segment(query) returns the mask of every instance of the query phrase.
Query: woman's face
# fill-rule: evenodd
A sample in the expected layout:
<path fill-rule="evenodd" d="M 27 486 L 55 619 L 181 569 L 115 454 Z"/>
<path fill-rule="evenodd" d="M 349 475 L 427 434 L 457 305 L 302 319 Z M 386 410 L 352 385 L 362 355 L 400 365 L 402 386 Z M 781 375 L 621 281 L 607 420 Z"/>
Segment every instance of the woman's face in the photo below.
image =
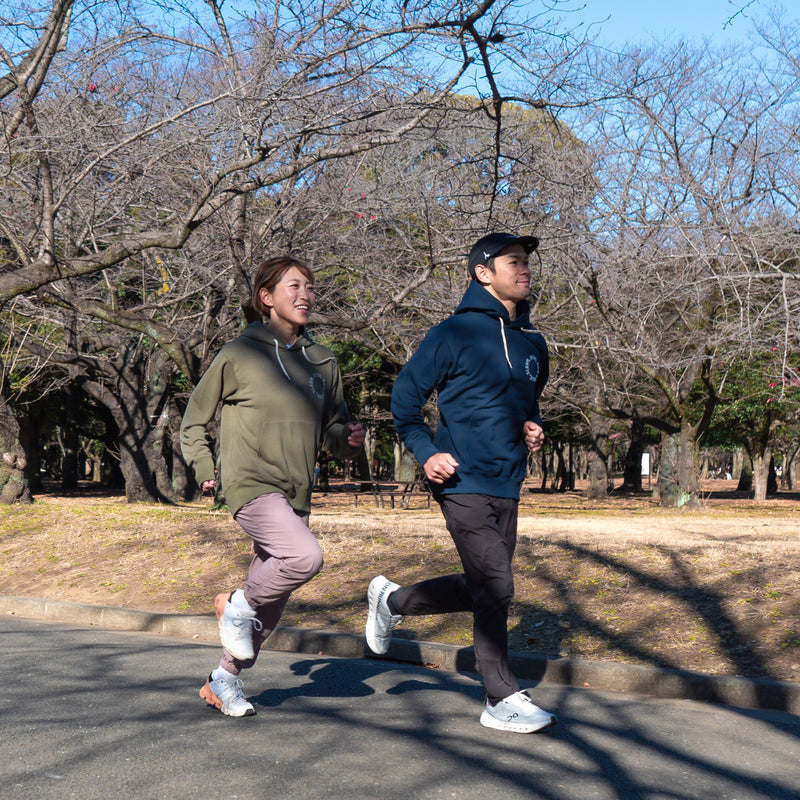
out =
<path fill-rule="evenodd" d="M 286 329 L 292 328 L 295 332 L 306 324 L 315 301 L 314 284 L 296 267 L 292 267 L 285 272 L 271 292 L 265 288 L 261 289 L 260 296 L 264 305 L 270 309 L 270 324 Z"/>

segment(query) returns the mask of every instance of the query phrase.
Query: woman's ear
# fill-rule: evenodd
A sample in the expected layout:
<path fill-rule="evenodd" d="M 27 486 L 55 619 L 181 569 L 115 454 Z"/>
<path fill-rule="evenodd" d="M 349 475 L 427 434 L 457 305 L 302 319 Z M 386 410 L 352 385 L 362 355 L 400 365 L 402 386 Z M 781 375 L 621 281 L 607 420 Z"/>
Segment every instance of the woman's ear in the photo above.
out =
<path fill-rule="evenodd" d="M 259 292 L 259 297 L 263 306 L 270 309 L 273 305 L 271 293 L 266 287 L 262 287 Z"/>

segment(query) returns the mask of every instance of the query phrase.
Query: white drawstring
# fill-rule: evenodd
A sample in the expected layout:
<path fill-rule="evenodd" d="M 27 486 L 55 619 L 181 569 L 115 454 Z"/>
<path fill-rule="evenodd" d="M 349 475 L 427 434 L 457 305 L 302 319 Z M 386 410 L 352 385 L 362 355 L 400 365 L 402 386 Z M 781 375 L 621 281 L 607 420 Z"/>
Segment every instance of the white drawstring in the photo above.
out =
<path fill-rule="evenodd" d="M 510 369 L 513 369 L 512 364 L 510 360 L 508 350 L 503 321 L 502 319 L 498 319 L 500 325 L 501 333 L 506 360 Z"/>
<path fill-rule="evenodd" d="M 290 381 L 292 380 L 281 360 L 280 355 L 280 349 L 281 345 L 277 339 L 273 339 L 275 345 L 277 362 L 286 378 Z M 313 361 L 308 355 L 306 351 L 306 347 L 302 345 L 301 350 L 303 355 L 308 362 L 313 365 L 319 366 L 333 360 L 333 357 L 327 357 L 321 361 Z"/>
<path fill-rule="evenodd" d="M 321 361 L 315 361 L 311 359 L 308 355 L 306 351 L 306 346 L 302 346 L 301 350 L 303 355 L 308 362 L 313 365 L 319 366 L 335 359 L 331 356 L 326 357 Z"/>
<path fill-rule="evenodd" d="M 274 342 L 276 351 L 276 358 L 280 367 L 288 381 L 292 381 L 280 358 L 280 348 L 278 340 L 274 338 Z"/>

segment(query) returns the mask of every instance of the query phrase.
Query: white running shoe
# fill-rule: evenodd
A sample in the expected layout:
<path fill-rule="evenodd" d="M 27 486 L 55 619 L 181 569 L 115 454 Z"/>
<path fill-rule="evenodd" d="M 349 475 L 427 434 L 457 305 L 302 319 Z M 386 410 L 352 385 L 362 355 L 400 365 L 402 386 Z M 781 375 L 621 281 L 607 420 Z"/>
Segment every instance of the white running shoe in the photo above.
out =
<path fill-rule="evenodd" d="M 387 606 L 387 599 L 389 595 L 401 587 L 382 576 L 378 576 L 371 581 L 368 590 L 368 616 L 366 624 L 366 640 L 371 650 L 377 654 L 387 653 L 393 628 L 404 618 L 400 615 L 393 615 Z"/>
<path fill-rule="evenodd" d="M 229 600 L 229 593 L 221 593 L 216 596 L 214 604 L 217 617 L 221 644 L 234 658 L 245 661 L 254 659 L 253 632 L 262 630 L 262 623 L 257 619 L 255 610 L 246 611 L 233 606 Z"/>
<path fill-rule="evenodd" d="M 221 710 L 223 714 L 234 717 L 251 716 L 256 714 L 254 707 L 244 696 L 242 689 L 242 683 L 240 679 L 214 681 L 210 675 L 198 694 L 210 705 Z"/>
<path fill-rule="evenodd" d="M 531 733 L 546 729 L 556 723 L 556 716 L 536 706 L 525 692 L 520 691 L 491 706 L 488 700 L 479 721 L 483 726 L 518 733 Z"/>

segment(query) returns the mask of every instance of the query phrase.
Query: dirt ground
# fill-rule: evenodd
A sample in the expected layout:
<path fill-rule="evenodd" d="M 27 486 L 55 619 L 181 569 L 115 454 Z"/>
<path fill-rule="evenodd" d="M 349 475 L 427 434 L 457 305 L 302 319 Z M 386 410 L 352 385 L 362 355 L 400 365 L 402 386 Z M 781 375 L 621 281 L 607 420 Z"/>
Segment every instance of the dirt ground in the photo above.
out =
<path fill-rule="evenodd" d="M 555 494 L 524 487 L 515 562 L 516 594 L 509 625 L 512 649 L 549 655 L 612 660 L 681 668 L 701 672 L 800 681 L 800 495 L 782 494 L 759 505 L 730 491 L 730 482 L 708 483 L 705 504 L 697 511 L 658 508 L 648 497 L 613 497 L 603 502 L 588 502 L 580 491 Z M 0 594 L 45 597 L 158 611 L 210 614 L 215 592 L 240 586 L 249 560 L 249 542 L 226 510 L 214 510 L 209 500 L 178 506 L 135 505 L 85 487 L 71 495 L 43 494 L 31 506 L 0 507 Z M 370 495 L 362 495 L 356 508 L 353 493 L 340 491 L 316 494 L 311 525 L 321 543 L 326 563 L 322 573 L 293 596 L 284 614 L 283 624 L 362 633 L 366 611 L 365 594 L 369 580 L 380 572 L 401 584 L 458 570 L 459 565 L 437 507 L 415 497 L 409 509 L 378 507 Z M 396 635 L 468 646 L 472 642 L 469 614 L 405 619 Z"/>

